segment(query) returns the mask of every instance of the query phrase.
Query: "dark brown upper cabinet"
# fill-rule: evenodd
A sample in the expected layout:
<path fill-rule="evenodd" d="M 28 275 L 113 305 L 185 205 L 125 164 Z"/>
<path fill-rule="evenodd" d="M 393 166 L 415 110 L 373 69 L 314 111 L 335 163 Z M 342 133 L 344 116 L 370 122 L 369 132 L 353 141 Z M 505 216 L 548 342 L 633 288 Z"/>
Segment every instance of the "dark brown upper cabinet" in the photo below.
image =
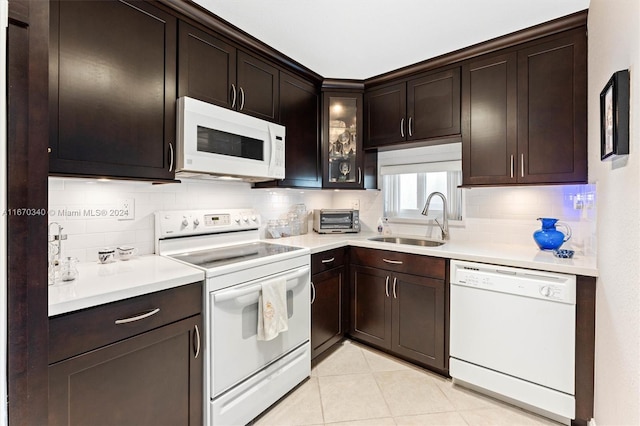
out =
<path fill-rule="evenodd" d="M 460 69 L 456 67 L 447 70 L 427 73 L 405 82 L 365 91 L 365 148 L 376 148 L 405 142 L 426 141 L 460 134 Z"/>
<path fill-rule="evenodd" d="M 515 165 L 517 146 L 516 140 L 517 134 L 517 94 L 516 53 L 512 53 L 495 55 L 466 63 L 463 67 L 462 75 L 463 147 L 463 180 L 465 184 L 506 184 L 515 179 Z"/>
<path fill-rule="evenodd" d="M 518 183 L 575 182 L 587 182 L 587 48 L 586 31 L 580 30 L 568 35 L 550 40 L 544 43 L 523 49 L 518 51 L 518 153 L 520 157 Z"/>
<path fill-rule="evenodd" d="M 322 140 L 323 188 L 363 189 L 365 184 L 364 153 L 362 149 L 362 93 L 352 92 L 327 91 L 323 93 L 322 113 L 323 121 Z"/>
<path fill-rule="evenodd" d="M 178 96 L 187 96 L 274 122 L 278 120 L 279 90 L 279 71 L 276 67 L 241 50 L 211 33 L 201 30 L 181 21 L 179 25 Z"/>
<path fill-rule="evenodd" d="M 52 1 L 50 16 L 50 173 L 56 175 L 81 176 L 101 176 L 158 180 L 172 180 L 174 176 L 172 161 L 175 147 L 176 52 L 176 18 L 146 2 L 106 1 Z"/>
<path fill-rule="evenodd" d="M 257 183 L 253 185 L 256 187 L 296 187 L 319 188 L 322 184 L 322 172 L 320 156 L 320 91 L 314 84 L 284 72 L 280 76 L 280 97 L 279 110 L 280 124 L 286 126 L 285 179 L 276 181 Z"/>
<path fill-rule="evenodd" d="M 487 55 L 465 63 L 462 70 L 463 152 L 463 184 L 468 185 L 540 184 L 549 183 L 582 183 L 587 181 L 586 102 L 586 32 L 580 29 L 545 38 L 518 48 Z"/>

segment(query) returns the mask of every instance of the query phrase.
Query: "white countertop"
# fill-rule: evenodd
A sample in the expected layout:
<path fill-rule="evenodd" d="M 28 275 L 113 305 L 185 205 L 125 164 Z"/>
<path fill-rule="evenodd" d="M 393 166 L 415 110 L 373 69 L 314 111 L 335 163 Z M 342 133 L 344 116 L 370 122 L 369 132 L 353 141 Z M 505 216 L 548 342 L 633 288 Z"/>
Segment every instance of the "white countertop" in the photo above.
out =
<path fill-rule="evenodd" d="M 125 299 L 204 280 L 204 272 L 164 257 L 154 255 L 138 256 L 128 261 L 117 261 L 106 264 L 102 264 L 95 262 L 84 262 L 77 265 L 79 277 L 74 281 L 57 283 L 48 287 L 49 305 L 49 317 L 90 307 Z"/>
<path fill-rule="evenodd" d="M 539 250 L 533 242 L 528 245 L 497 244 L 459 241 L 447 241 L 444 245 L 437 247 L 424 247 L 371 241 L 367 239 L 379 235 L 374 233 L 342 234 L 331 234 L 321 235 L 313 232 L 304 235 L 279 239 L 270 241 L 309 248 L 312 254 L 349 245 L 353 246 L 394 251 L 494 264 L 587 276 L 598 276 L 596 257 L 586 256 L 576 252 L 572 259 L 566 259 L 556 258 L 552 252 Z"/>
<path fill-rule="evenodd" d="M 107 264 L 100 264 L 96 262 L 78 263 L 79 278 L 70 282 L 61 282 L 48 287 L 49 301 L 49 316 L 57 315 L 204 280 L 204 272 L 170 259 L 156 255 L 138 256 L 128 261 L 117 261 Z M 440 247 L 424 247 L 371 241 L 367 239 L 379 235 L 372 233 L 320 235 L 313 231 L 305 235 L 271 240 L 267 241 L 274 243 L 308 248 L 312 254 L 340 247 L 354 246 L 494 264 L 587 276 L 598 276 L 596 259 L 576 253 L 573 259 L 561 259 L 554 257 L 551 252 L 541 251 L 533 244 L 522 246 L 450 241 Z"/>

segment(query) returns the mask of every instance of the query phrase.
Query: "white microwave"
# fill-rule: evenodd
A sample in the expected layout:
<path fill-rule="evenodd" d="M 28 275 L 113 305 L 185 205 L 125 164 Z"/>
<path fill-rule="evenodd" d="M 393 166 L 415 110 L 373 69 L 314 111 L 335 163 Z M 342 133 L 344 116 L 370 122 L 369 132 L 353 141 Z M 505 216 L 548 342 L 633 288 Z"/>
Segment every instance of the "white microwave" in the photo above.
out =
<path fill-rule="evenodd" d="M 257 182 L 285 178 L 285 127 L 237 112 L 188 97 L 180 97 L 177 102 L 177 130 L 176 177 L 195 177 L 204 175 L 233 178 L 251 182 Z"/>

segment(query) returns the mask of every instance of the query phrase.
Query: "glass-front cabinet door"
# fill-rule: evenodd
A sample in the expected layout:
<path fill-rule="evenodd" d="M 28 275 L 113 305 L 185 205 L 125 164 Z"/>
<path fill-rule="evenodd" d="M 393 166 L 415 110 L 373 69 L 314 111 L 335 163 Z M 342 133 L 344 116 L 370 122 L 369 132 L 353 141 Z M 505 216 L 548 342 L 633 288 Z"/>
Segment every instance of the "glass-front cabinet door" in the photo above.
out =
<path fill-rule="evenodd" d="M 322 143 L 323 175 L 323 188 L 364 188 L 364 178 L 362 142 L 362 93 L 325 92 L 323 96 L 323 138 Z"/>

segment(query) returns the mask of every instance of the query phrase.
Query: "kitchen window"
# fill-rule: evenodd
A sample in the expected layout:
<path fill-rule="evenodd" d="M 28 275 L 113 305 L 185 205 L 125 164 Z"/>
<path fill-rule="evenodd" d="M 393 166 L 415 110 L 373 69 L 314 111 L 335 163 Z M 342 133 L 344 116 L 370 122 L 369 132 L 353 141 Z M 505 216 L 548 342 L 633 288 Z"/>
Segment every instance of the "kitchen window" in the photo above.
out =
<path fill-rule="evenodd" d="M 448 220 L 462 220 L 462 191 L 459 187 L 462 183 L 462 175 L 461 162 L 457 149 L 441 148 L 447 152 L 433 152 L 433 146 L 430 151 L 407 150 L 403 155 L 397 152 L 387 158 L 383 157 L 380 166 L 380 172 L 383 192 L 384 216 L 392 222 L 426 222 L 428 218 L 421 214 L 425 205 L 427 198 L 432 192 L 440 192 L 445 195 L 447 202 Z M 429 218 L 441 217 L 443 209 L 441 197 L 432 197 L 429 212 Z"/>

